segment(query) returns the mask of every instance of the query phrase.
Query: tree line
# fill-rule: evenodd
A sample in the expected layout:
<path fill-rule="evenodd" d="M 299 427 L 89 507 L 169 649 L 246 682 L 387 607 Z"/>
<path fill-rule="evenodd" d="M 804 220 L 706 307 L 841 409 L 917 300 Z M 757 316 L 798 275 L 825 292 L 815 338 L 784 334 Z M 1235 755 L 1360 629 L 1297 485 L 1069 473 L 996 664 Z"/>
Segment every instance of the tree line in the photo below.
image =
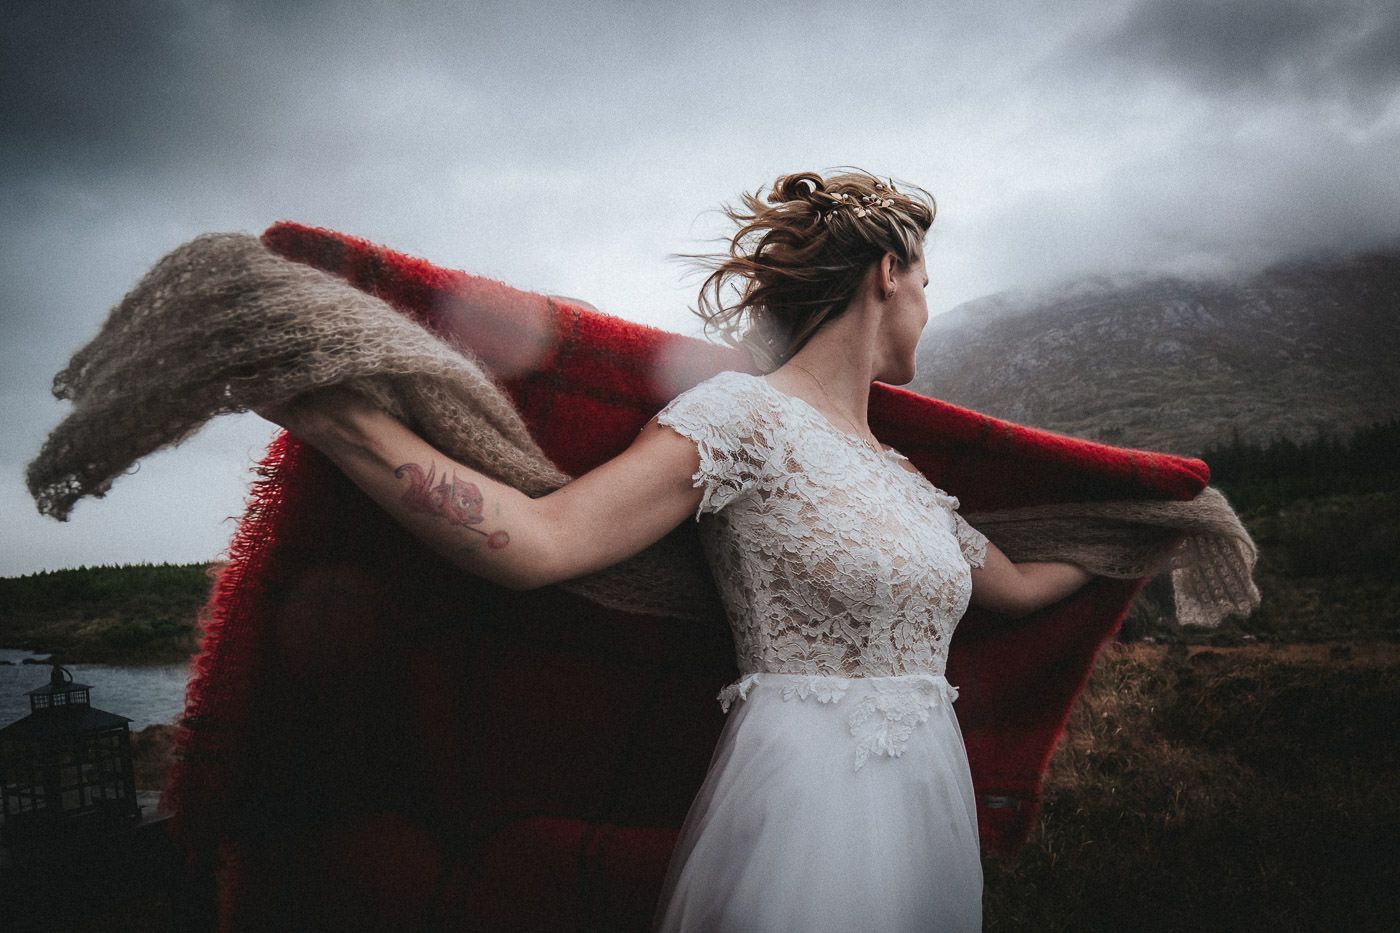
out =
<path fill-rule="evenodd" d="M 1238 510 L 1276 509 L 1294 500 L 1341 494 L 1359 494 L 1400 490 L 1400 416 L 1353 430 L 1346 438 L 1322 431 L 1313 439 L 1301 442 L 1281 436 L 1264 443 L 1242 441 L 1237 427 L 1230 442 L 1206 449 L 1200 456 L 1211 469 L 1211 483 L 1221 488 Z"/>

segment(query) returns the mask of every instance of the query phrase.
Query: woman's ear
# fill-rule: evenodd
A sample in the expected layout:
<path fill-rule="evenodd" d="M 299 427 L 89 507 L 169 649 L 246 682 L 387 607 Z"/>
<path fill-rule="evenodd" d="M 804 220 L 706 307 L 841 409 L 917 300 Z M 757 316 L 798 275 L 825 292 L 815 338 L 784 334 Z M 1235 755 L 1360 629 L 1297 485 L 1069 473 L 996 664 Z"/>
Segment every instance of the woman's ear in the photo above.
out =
<path fill-rule="evenodd" d="M 894 253 L 886 252 L 880 260 L 878 277 L 881 296 L 888 300 L 893 297 L 896 285 L 896 274 L 898 270 L 898 260 Z"/>

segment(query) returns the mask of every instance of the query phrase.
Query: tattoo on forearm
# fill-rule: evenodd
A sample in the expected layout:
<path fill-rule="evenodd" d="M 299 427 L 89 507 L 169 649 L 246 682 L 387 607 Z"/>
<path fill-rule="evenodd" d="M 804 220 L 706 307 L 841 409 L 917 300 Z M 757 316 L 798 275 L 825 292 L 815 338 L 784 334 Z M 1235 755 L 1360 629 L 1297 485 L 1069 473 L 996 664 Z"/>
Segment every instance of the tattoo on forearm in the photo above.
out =
<path fill-rule="evenodd" d="M 450 480 L 445 473 L 441 479 L 437 478 L 435 465 L 431 464 L 426 472 L 418 463 L 404 463 L 393 471 L 396 478 L 409 478 L 410 484 L 400 500 L 411 510 L 445 518 L 450 524 L 463 527 L 482 535 L 491 549 L 502 549 L 509 543 L 509 535 L 504 529 L 489 533 L 473 526 L 483 521 L 483 497 L 477 485 L 453 475 Z"/>

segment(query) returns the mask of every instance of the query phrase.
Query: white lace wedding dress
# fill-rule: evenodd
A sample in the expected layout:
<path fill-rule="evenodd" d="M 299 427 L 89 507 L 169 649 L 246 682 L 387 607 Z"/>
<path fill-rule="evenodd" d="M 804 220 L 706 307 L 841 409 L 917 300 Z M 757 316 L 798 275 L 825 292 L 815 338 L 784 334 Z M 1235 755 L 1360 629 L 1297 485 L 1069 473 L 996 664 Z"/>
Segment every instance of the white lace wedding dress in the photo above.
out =
<path fill-rule="evenodd" d="M 983 881 L 971 774 L 953 703 L 958 691 L 944 677 L 949 640 L 971 596 L 970 566 L 982 566 L 988 541 L 957 514 L 958 500 L 935 488 L 892 448 L 880 454 L 799 398 L 781 392 L 764 377 L 726 370 L 678 395 L 656 419 L 697 443 L 701 467 L 692 480 L 705 489 L 697 514 L 703 543 L 732 625 L 742 677 L 718 693 L 727 716 L 705 780 L 684 821 L 652 922 L 656 931 L 817 931 L 878 933 L 980 930 Z"/>

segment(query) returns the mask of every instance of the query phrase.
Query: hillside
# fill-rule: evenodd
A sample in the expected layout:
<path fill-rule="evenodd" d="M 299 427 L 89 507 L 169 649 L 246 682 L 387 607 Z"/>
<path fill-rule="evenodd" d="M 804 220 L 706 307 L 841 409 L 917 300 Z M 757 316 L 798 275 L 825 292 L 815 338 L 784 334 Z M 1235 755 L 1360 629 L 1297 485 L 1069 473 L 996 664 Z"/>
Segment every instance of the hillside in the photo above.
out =
<path fill-rule="evenodd" d="M 1247 441 L 1265 442 L 1277 436 L 1306 441 L 1321 432 L 1343 432 L 1400 415 L 1400 253 L 1395 251 L 1285 263 L 1233 280 L 1144 279 L 1095 277 L 1036 292 L 1002 293 L 970 301 L 930 320 L 918 350 L 918 376 L 907 388 L 1002 418 L 1114 444 L 1194 455 L 1237 434 Z"/>
<path fill-rule="evenodd" d="M 65 661 L 124 663 L 186 661 L 195 647 L 195 620 L 212 584 L 206 565 L 163 565 L 91 566 L 0 579 L 0 647 L 52 652 Z"/>

